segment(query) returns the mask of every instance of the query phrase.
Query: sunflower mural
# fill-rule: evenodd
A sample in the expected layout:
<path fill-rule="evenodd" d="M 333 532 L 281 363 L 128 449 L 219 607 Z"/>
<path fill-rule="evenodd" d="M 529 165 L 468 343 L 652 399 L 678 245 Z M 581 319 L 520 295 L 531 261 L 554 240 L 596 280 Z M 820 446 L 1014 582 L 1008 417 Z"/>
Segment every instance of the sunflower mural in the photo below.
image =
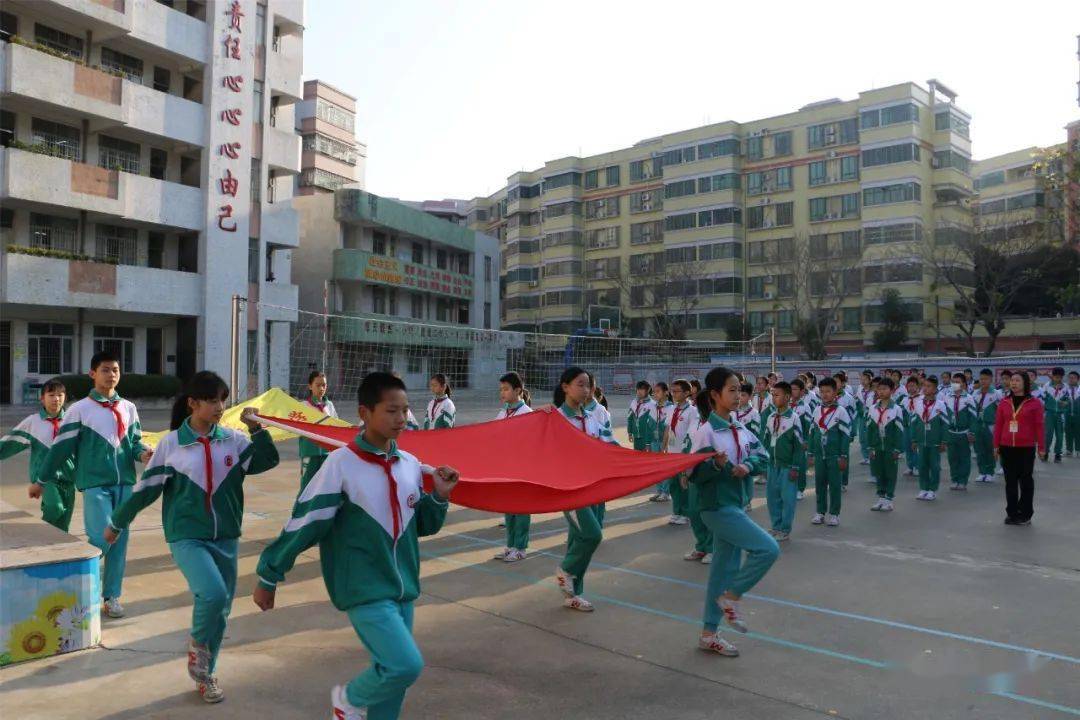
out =
<path fill-rule="evenodd" d="M 53 655 L 59 652 L 61 640 L 61 633 L 58 627 L 48 620 L 36 616 L 15 625 L 12 630 L 5 655 L 8 662 L 19 662 Z"/>

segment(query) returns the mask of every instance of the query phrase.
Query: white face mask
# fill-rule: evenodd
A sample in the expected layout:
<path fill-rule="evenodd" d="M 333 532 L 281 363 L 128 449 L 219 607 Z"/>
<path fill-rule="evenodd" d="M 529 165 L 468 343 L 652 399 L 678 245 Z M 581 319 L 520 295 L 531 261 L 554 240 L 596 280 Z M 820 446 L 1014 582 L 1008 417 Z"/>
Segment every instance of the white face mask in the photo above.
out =
<path fill-rule="evenodd" d="M 953 391 L 957 393 L 961 392 L 963 388 L 963 384 L 959 382 L 954 382 L 953 381 L 952 386 Z"/>

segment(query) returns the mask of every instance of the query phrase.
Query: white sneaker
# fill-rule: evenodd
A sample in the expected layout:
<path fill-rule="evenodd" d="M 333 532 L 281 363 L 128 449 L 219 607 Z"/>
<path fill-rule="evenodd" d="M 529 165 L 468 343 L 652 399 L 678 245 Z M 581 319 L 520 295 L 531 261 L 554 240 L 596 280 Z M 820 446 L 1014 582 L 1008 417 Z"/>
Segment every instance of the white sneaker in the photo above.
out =
<path fill-rule="evenodd" d="M 754 485 L 766 485 L 766 480 L 759 476 L 754 479 Z"/>
<path fill-rule="evenodd" d="M 717 601 L 724 616 L 725 621 L 728 626 L 740 633 L 748 633 L 748 628 L 744 619 L 739 610 L 739 605 L 738 601 L 728 599 L 721 596 Z"/>
<path fill-rule="evenodd" d="M 698 647 L 702 650 L 715 653 L 727 657 L 737 657 L 739 653 L 738 649 L 732 644 L 723 639 L 717 630 L 716 634 L 700 635 Z"/>
<path fill-rule="evenodd" d="M 882 508 L 885 502 L 885 498 L 879 498 L 875 503 L 870 509 L 872 511 L 878 511 L 882 510 Z"/>
<path fill-rule="evenodd" d="M 505 547 L 500 550 L 496 551 L 494 555 L 494 559 L 505 560 L 508 553 L 510 552 L 511 548 Z"/>
<path fill-rule="evenodd" d="M 790 537 L 789 533 L 781 531 L 779 531 L 773 535 L 777 542 L 784 542 L 789 541 Z"/>
<path fill-rule="evenodd" d="M 831 514 L 827 516 L 826 525 L 830 527 L 835 527 L 839 525 L 839 519 L 837 515 L 831 515 Z"/>
<path fill-rule="evenodd" d="M 890 512 L 894 510 L 894 505 L 891 500 L 885 499 L 880 510 L 883 512 Z"/>
<path fill-rule="evenodd" d="M 669 519 L 669 524 L 674 525 L 689 525 L 689 518 L 685 516 L 677 515 L 672 515 Z"/>
<path fill-rule="evenodd" d="M 204 682 L 196 683 L 196 689 L 204 701 L 211 704 L 221 702 L 224 697 L 224 693 L 215 677 L 210 677 Z"/>
<path fill-rule="evenodd" d="M 863 459 L 861 460 L 860 461 L 860 465 L 868 465 L 870 464 L 870 460 L 868 459 Z"/>
<path fill-rule="evenodd" d="M 573 596 L 565 599 L 564 602 L 564 607 L 582 612 L 593 612 L 594 608 L 593 604 L 584 598 L 579 596 Z"/>
<path fill-rule="evenodd" d="M 193 639 L 189 639 L 187 650 L 188 660 L 187 667 L 190 678 L 196 682 L 196 684 L 205 683 L 209 678 L 209 667 L 211 656 L 209 649 L 204 645 L 197 644 Z"/>
<path fill-rule="evenodd" d="M 575 595 L 573 587 L 573 577 L 563 571 L 561 568 L 557 568 L 556 579 L 559 589 L 568 597 L 574 597 Z"/>
<path fill-rule="evenodd" d="M 657 493 L 647 498 L 651 502 L 660 502 L 662 497 L 662 493 Z"/>
<path fill-rule="evenodd" d="M 103 600 L 102 607 L 103 614 L 110 618 L 115 619 L 123 618 L 125 614 L 125 611 L 118 598 L 112 598 Z"/>
<path fill-rule="evenodd" d="M 662 493 L 660 496 L 659 502 L 669 502 L 671 498 L 669 493 Z"/>
<path fill-rule="evenodd" d="M 917 494 L 916 498 L 919 500 L 924 500 L 928 499 L 927 496 L 928 491 L 922 490 Z"/>
<path fill-rule="evenodd" d="M 684 560 L 689 561 L 701 561 L 708 554 L 695 549 L 686 553 L 683 557 Z"/>
<path fill-rule="evenodd" d="M 521 561 L 526 558 L 526 553 L 524 550 L 516 549 L 509 549 L 506 555 L 502 558 L 504 562 L 511 563 Z"/>
<path fill-rule="evenodd" d="M 505 519 L 499 521 L 498 526 L 500 528 L 504 528 L 506 527 L 506 523 Z"/>
<path fill-rule="evenodd" d="M 803 499 L 805 495 L 804 491 L 798 491 L 796 497 L 797 500 L 801 500 Z"/>
<path fill-rule="evenodd" d="M 712 553 L 707 553 L 701 558 L 700 562 L 707 565 L 711 564 L 713 556 Z"/>
<path fill-rule="evenodd" d="M 819 525 L 823 524 L 825 518 L 823 514 L 819 513 L 815 513 L 810 522 L 815 525 Z"/>
<path fill-rule="evenodd" d="M 339 685 L 333 688 L 331 697 L 333 710 L 332 715 L 333 720 L 366 720 L 367 716 L 367 709 L 353 706 L 347 700 L 344 686 Z"/>
<path fill-rule="evenodd" d="M 933 491 L 927 491 L 927 496 L 923 499 L 930 501 L 936 500 L 936 493 Z"/>
<path fill-rule="evenodd" d="M 877 484 L 877 478 L 871 476 L 865 481 L 869 484 Z"/>
<path fill-rule="evenodd" d="M 848 489 L 848 486 L 846 485 L 842 485 L 841 488 L 841 492 L 843 493 L 847 493 Z"/>

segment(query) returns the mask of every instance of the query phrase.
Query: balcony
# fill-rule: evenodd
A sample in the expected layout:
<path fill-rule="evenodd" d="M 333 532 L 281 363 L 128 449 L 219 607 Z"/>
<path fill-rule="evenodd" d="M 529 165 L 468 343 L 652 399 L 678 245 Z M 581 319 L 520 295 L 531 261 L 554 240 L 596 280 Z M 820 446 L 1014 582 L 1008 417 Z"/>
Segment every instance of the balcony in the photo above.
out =
<path fill-rule="evenodd" d="M 104 40 L 126 34 L 131 31 L 132 19 L 132 7 L 138 0 L 50 0 L 47 2 L 33 3 L 42 5 L 41 12 L 61 19 L 78 27 L 84 27 L 93 33 L 95 41 Z M 145 2 L 153 0 L 141 0 Z M 44 6 L 48 6 L 47 12 Z"/>
<path fill-rule="evenodd" d="M 125 0 L 132 7 L 131 18 L 131 37 L 161 48 L 181 58 L 202 64 L 209 61 L 208 35 L 206 22 L 173 9 L 152 0 Z"/>
<path fill-rule="evenodd" d="M 193 316 L 202 314 L 202 296 L 201 279 L 198 274 L 171 270 L 34 256 L 5 252 L 0 253 L 0 298 L 3 302 L 42 306 L 69 307 Z"/>
<path fill-rule="evenodd" d="M 304 3 L 300 0 L 273 0 L 270 8 L 275 18 L 283 22 L 287 29 L 296 30 L 302 30 L 304 22 Z"/>
<path fill-rule="evenodd" d="M 300 159 L 301 137 L 292 131 L 285 131 L 275 127 L 269 127 L 265 137 L 263 153 L 270 167 L 281 172 L 292 174 L 300 174 Z"/>
<path fill-rule="evenodd" d="M 282 37 L 280 50 L 268 50 L 267 55 L 267 67 L 266 82 L 273 96 L 283 97 L 281 102 L 285 104 L 297 103 L 303 100 L 303 92 L 301 76 L 302 72 L 302 57 L 298 48 L 294 51 L 288 37 Z M 294 44 L 299 45 L 298 41 Z"/>
<path fill-rule="evenodd" d="M 181 184 L 115 171 L 13 148 L 5 148 L 0 151 L 0 198 L 50 206 L 58 206 L 118 217 L 130 220 L 181 229 L 197 231 L 206 226 L 202 190 Z"/>
<path fill-rule="evenodd" d="M 299 214 L 288 200 L 264 205 L 263 206 L 260 228 L 260 236 L 269 245 L 294 248 L 299 247 Z"/>
<path fill-rule="evenodd" d="M 332 280 L 356 281 L 468 300 L 473 298 L 473 280 L 470 276 L 404 261 L 391 256 L 377 255 L 356 249 L 336 249 L 333 255 Z"/>
<path fill-rule="evenodd" d="M 16 43 L 5 43 L 0 56 L 0 93 L 48 104 L 91 117 L 97 127 L 124 125 L 144 132 L 198 146 L 205 145 L 205 109 L 201 104 L 145 86 Z"/>

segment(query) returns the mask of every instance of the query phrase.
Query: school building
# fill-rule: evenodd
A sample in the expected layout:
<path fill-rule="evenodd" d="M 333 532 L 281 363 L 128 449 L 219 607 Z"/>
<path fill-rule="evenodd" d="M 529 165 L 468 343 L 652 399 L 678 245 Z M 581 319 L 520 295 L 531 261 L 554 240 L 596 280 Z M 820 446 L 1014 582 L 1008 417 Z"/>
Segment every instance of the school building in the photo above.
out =
<path fill-rule="evenodd" d="M 453 204 L 429 203 L 424 211 L 425 203 L 405 203 L 349 186 L 332 193 L 295 199 L 301 218 L 301 252 L 294 260 L 294 277 L 300 286 L 301 338 L 294 346 L 294 388 L 304 384 L 307 371 L 325 361 L 327 374 L 340 397 L 353 397 L 355 386 L 365 373 L 376 370 L 398 370 L 409 388 L 425 387 L 431 373 L 446 372 L 455 387 L 474 387 L 505 371 L 507 349 L 521 339 L 497 332 L 499 313 L 499 241 L 442 217 L 453 210 Z M 321 327 L 322 315 L 308 316 L 306 312 L 330 315 L 324 334 L 311 329 Z M 309 352 L 307 361 L 295 354 Z"/>
<path fill-rule="evenodd" d="M 295 106 L 296 128 L 302 139 L 301 170 L 296 179 L 296 195 L 301 196 L 330 193 L 347 185 L 364 185 L 367 149 L 364 143 L 358 142 L 355 134 L 356 112 L 356 99 L 322 80 L 304 81 L 303 92 L 304 99 Z"/>
<path fill-rule="evenodd" d="M 468 225 L 498 237 L 502 251 L 503 329 L 570 334 L 581 328 L 615 328 L 632 337 L 654 336 L 657 323 L 677 321 L 689 339 L 723 339 L 734 315 L 752 337 L 776 327 L 781 352 L 799 354 L 799 345 L 793 333 L 797 303 L 825 294 L 843 297 L 830 318 L 829 351 L 864 351 L 881 323 L 882 291 L 895 287 L 907 310 L 910 350 L 948 349 L 957 343 L 949 325 L 956 297 L 934 283 L 933 258 L 919 250 L 975 230 L 971 116 L 956 101 L 956 93 L 937 80 L 866 90 L 852 100 L 828 99 L 779 116 L 744 122 L 728 121 L 649 138 L 627 148 L 588 157 L 562 157 L 532 171 L 516 173 L 493 195 L 473 199 Z M 1053 345 L 1080 346 L 1080 321 L 1073 318 L 1039 327 Z M 809 257 L 843 271 L 836 287 L 802 259 Z M 1031 333 L 1025 328 L 1025 349 L 1031 349 Z"/>
<path fill-rule="evenodd" d="M 119 352 L 124 372 L 187 376 L 204 367 L 228 378 L 231 364 L 231 298 L 235 294 L 250 300 L 240 318 L 240 380 L 242 397 L 287 380 L 290 324 L 295 321 L 298 289 L 291 281 L 291 255 L 299 240 L 298 216 L 291 203 L 295 178 L 300 171 L 301 139 L 295 129 L 294 107 L 305 98 L 301 83 L 304 0 L 8 0 L 0 13 L 0 140 L 0 229 L 0 402 L 21 401 L 28 385 L 62 373 L 85 372 L 92 352 L 107 348 Z"/>

